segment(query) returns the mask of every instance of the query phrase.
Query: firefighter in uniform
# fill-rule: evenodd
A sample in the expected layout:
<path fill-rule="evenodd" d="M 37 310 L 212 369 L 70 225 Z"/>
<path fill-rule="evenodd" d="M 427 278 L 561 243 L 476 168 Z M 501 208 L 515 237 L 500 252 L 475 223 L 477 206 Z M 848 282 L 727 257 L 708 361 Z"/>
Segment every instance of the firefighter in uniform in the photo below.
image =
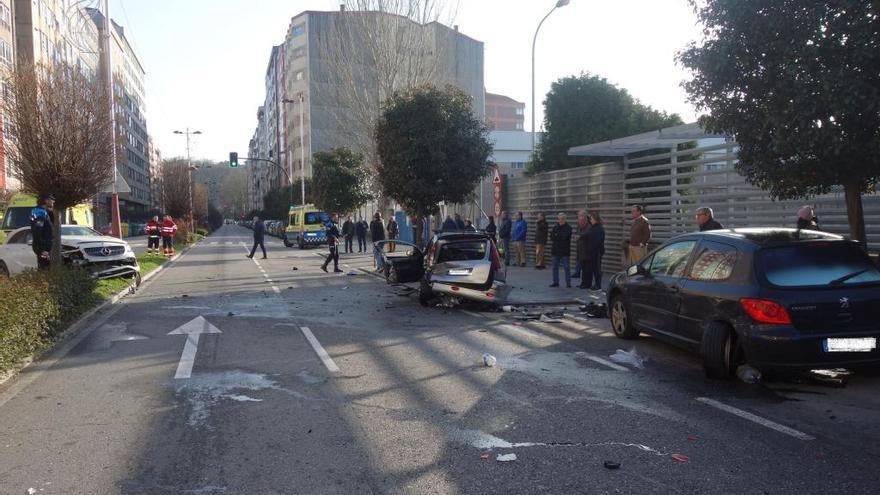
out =
<path fill-rule="evenodd" d="M 161 228 L 158 216 L 154 216 L 147 222 L 145 230 L 148 238 L 148 243 L 147 254 L 159 254 L 159 245 L 161 234 L 160 230 Z"/>
<path fill-rule="evenodd" d="M 170 257 L 174 255 L 173 238 L 177 231 L 177 227 L 170 215 L 166 215 L 160 229 L 163 242 L 163 249 L 165 257 Z"/>
<path fill-rule="evenodd" d="M 32 248 L 37 258 L 38 270 L 48 270 L 50 266 L 50 255 L 52 248 L 54 215 L 53 210 L 55 197 L 50 194 L 44 194 L 39 196 L 37 206 L 31 210 L 30 219 L 30 226 L 32 238 Z"/>

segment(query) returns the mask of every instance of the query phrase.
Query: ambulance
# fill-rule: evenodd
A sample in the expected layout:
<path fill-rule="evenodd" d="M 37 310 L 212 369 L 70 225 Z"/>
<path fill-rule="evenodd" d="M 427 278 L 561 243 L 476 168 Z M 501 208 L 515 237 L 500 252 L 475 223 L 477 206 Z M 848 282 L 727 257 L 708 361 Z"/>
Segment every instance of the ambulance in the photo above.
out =
<path fill-rule="evenodd" d="M 313 205 L 308 204 L 300 206 L 292 206 L 289 210 L 289 220 L 287 228 L 285 230 L 283 240 L 286 247 L 290 247 L 297 246 L 301 249 L 307 246 L 319 246 L 327 243 L 325 226 L 331 220 L 328 214 L 318 209 Z"/>
<path fill-rule="evenodd" d="M 13 195 L 6 207 L 0 227 L 0 242 L 3 242 L 9 233 L 21 227 L 26 227 L 30 225 L 30 216 L 31 210 L 37 206 L 37 196 L 25 193 L 18 193 Z M 93 227 L 94 219 L 92 207 L 88 204 L 80 204 L 68 209 L 61 219 L 61 224 L 76 224 L 88 227 Z"/>

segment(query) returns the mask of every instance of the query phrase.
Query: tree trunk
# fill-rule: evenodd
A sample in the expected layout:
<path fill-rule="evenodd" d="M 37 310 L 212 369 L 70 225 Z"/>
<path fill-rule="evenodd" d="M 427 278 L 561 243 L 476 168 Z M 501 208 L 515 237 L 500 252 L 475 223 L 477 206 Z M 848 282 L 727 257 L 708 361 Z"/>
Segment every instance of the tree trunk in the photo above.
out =
<path fill-rule="evenodd" d="M 416 221 L 415 230 L 415 235 L 414 244 L 421 249 L 424 247 L 422 242 L 424 231 L 423 233 L 424 221 L 424 214 L 420 214 L 415 216 Z"/>
<path fill-rule="evenodd" d="M 861 184 L 857 182 L 844 184 L 845 192 L 845 198 L 847 209 L 848 222 L 852 239 L 861 243 L 863 249 L 867 251 L 866 233 L 863 209 L 861 195 Z"/>

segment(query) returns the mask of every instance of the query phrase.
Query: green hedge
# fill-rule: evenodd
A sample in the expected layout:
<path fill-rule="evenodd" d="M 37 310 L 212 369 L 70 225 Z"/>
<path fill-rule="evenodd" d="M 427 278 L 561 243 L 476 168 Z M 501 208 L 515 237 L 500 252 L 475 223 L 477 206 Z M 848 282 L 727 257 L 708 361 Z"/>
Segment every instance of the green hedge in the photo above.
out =
<path fill-rule="evenodd" d="M 51 343 L 60 331 L 64 329 L 68 323 L 95 305 L 99 297 L 95 293 L 96 281 L 83 271 L 64 268 L 56 273 L 29 272 L 13 278 L 0 278 L 0 370 L 12 367 L 22 359 Z"/>

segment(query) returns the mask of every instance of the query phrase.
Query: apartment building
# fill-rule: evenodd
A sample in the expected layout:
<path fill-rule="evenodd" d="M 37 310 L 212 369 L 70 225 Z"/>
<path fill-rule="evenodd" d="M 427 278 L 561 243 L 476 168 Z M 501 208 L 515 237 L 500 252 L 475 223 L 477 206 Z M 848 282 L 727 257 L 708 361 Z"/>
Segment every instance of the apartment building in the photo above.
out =
<path fill-rule="evenodd" d="M 13 70 L 15 63 L 15 29 L 12 11 L 12 0 L 0 0 L 0 77 Z M 13 165 L 7 160 L 6 153 L 7 142 L 11 143 L 14 138 L 5 132 L 8 127 L 6 124 L 8 120 L 5 116 L 0 120 L 0 194 L 8 190 L 16 190 L 21 187 L 14 175 Z"/>
<path fill-rule="evenodd" d="M 499 131 L 524 131 L 524 117 L 525 103 L 517 101 L 510 97 L 502 95 L 490 93 L 486 93 L 485 101 L 486 111 L 486 123 L 490 130 Z"/>
<path fill-rule="evenodd" d="M 110 58 L 113 77 L 113 91 L 117 102 L 115 110 L 116 128 L 117 135 L 123 140 L 124 148 L 116 157 L 117 171 L 129 186 L 130 192 L 120 194 L 120 211 L 123 218 L 145 218 L 151 207 L 151 181 L 149 141 L 147 130 L 144 82 L 145 70 L 125 35 L 124 29 L 111 19 L 110 24 Z M 98 9 L 87 9 L 100 36 L 104 36 L 104 15 Z M 102 218 L 102 207 L 96 214 L 100 219 L 109 222 L 109 217 Z M 105 80 L 106 76 L 102 75 L 100 80 Z M 103 72 L 104 62 L 99 71 Z M 101 52 L 102 62 L 105 54 Z"/>
<path fill-rule="evenodd" d="M 352 38 L 351 47 L 368 46 L 370 37 L 381 36 L 381 29 L 370 31 L 369 26 L 393 25 L 403 37 L 419 37 L 421 45 L 412 49 L 412 60 L 402 59 L 400 65 L 418 66 L 421 58 L 434 57 L 424 66 L 430 66 L 431 73 L 430 82 L 440 87 L 447 85 L 459 87 L 472 97 L 474 114 L 483 120 L 485 109 L 483 43 L 460 33 L 457 28 L 435 22 L 420 24 L 399 16 L 379 12 L 341 11 L 305 11 L 292 18 L 284 42 L 272 49 L 267 77 L 265 117 L 269 123 L 263 136 L 258 129 L 255 138 L 257 145 L 255 151 L 268 158 L 268 153 L 296 178 L 302 174 L 311 178 L 311 157 L 313 153 L 343 146 L 358 149 L 358 140 L 352 137 L 358 133 L 363 138 L 350 98 L 339 93 L 346 91 L 345 78 L 358 77 L 362 95 L 382 95 L 378 87 L 379 68 L 363 63 L 368 57 L 339 57 L 329 52 L 327 40 L 339 35 L 341 23 L 348 22 L 346 34 Z M 262 181 L 261 187 L 264 194 L 275 182 Z M 281 180 L 287 180 L 282 172 L 275 170 L 275 176 Z M 354 16 L 361 21 L 366 15 L 369 22 L 349 22 Z M 275 146 L 260 144 L 274 139 Z M 277 125 L 273 134 L 271 125 Z"/>

